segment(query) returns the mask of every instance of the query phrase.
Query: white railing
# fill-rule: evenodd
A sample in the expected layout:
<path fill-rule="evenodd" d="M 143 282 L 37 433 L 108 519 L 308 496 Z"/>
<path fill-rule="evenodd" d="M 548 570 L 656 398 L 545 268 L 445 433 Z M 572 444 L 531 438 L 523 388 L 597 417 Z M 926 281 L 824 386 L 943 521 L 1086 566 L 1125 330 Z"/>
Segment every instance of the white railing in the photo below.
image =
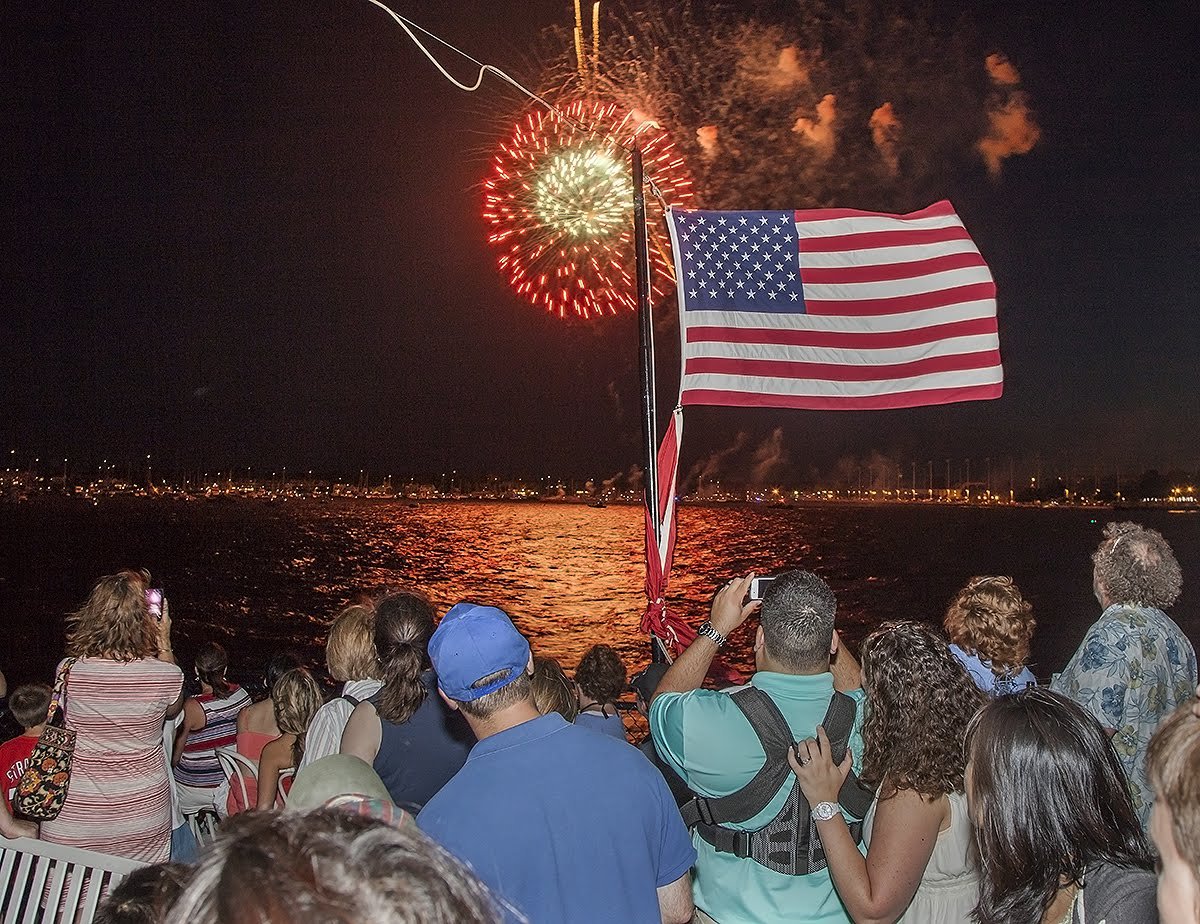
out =
<path fill-rule="evenodd" d="M 54 922 L 73 922 L 77 924 L 91 924 L 102 897 L 127 875 L 145 864 L 132 860 L 25 838 L 10 840 L 0 836 L 0 913 L 4 924 L 50 924 Z"/>

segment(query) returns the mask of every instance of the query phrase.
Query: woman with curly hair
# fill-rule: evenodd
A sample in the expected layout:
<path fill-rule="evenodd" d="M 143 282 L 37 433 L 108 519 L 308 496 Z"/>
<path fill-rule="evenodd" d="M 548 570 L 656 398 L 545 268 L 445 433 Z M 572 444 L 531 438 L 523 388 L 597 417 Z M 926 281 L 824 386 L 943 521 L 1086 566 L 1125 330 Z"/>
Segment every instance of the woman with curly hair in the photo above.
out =
<path fill-rule="evenodd" d="M 1159 532 L 1129 521 L 1106 524 L 1102 540 L 1093 555 L 1093 591 L 1104 610 L 1087 631 L 1075 653 L 1051 684 L 1051 688 L 1076 702 L 1107 730 L 1128 778 L 1131 796 L 1144 830 L 1148 829 L 1154 793 L 1144 766 L 1150 738 L 1163 719 L 1183 703 L 1190 703 L 1197 684 L 1197 658 L 1190 639 L 1164 611 L 1176 602 L 1181 590 L 1181 569 L 1168 541 Z"/>
<path fill-rule="evenodd" d="M 1030 603 L 1024 599 L 1011 577 L 999 576 L 974 577 L 958 593 L 947 610 L 944 625 L 951 644 L 949 649 L 962 663 L 981 690 L 994 696 L 1010 693 L 1036 684 L 1036 678 L 1026 665 L 1029 655 L 1031 639 L 1036 625 Z"/>
<path fill-rule="evenodd" d="M 585 653 L 575 673 L 575 680 L 579 711 L 574 723 L 628 741 L 623 721 L 616 707 L 616 701 L 627 686 L 627 670 L 616 651 L 608 645 L 595 645 Z"/>
<path fill-rule="evenodd" d="M 962 744 L 966 728 L 984 697 L 939 635 L 927 626 L 913 622 L 887 623 L 868 637 L 861 648 L 863 688 L 867 696 L 863 730 L 862 781 L 877 788 L 877 797 L 863 822 L 867 856 L 861 855 L 840 812 L 816 823 L 835 888 L 854 922 L 919 922 L 923 924 L 958 924 L 969 919 L 978 897 L 978 875 L 971 856 L 971 822 L 964 791 L 965 759 Z M 818 727 L 818 737 L 798 743 L 788 757 L 808 804 L 835 803 L 851 765 L 849 752 L 840 766 L 833 763 L 825 730 Z"/>
<path fill-rule="evenodd" d="M 124 857 L 150 864 L 169 860 L 172 815 L 170 779 L 163 744 L 164 719 L 177 715 L 183 706 L 183 675 L 174 662 L 171 641 L 169 607 L 164 599 L 161 616 L 152 615 L 147 603 L 148 575 L 143 572 L 126 571 L 100 578 L 83 607 L 67 618 L 67 659 L 58 669 L 66 672 L 66 725 L 78 733 L 66 802 L 57 817 L 41 824 L 41 839 L 66 846 Z"/>
<path fill-rule="evenodd" d="M 981 863 L 980 895 L 973 919 L 982 924 L 1156 924 L 1154 862 L 1126 786 L 1125 773 L 1103 728 L 1077 704 L 1044 688 L 1034 688 L 993 700 L 971 721 L 965 741 L 968 757 L 967 788 Z"/>
<path fill-rule="evenodd" d="M 282 735 L 264 747 L 259 764 L 256 806 L 260 810 L 274 807 L 278 794 L 280 773 L 284 770 L 297 768 L 304 754 L 306 735 L 310 723 L 323 701 L 321 689 L 309 671 L 304 668 L 292 668 L 279 677 L 271 691 L 277 725 Z"/>

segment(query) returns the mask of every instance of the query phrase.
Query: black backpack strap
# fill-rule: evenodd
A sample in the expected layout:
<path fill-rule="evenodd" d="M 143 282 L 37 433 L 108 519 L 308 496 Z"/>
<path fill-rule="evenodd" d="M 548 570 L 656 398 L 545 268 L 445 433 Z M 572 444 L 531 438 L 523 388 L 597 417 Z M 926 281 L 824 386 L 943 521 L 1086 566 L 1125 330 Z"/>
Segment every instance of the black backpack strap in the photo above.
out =
<path fill-rule="evenodd" d="M 337 698 L 347 701 L 353 708 L 360 704 L 361 700 L 351 695 L 343 693 Z"/>
<path fill-rule="evenodd" d="M 763 811 L 779 793 L 791 772 L 786 755 L 793 745 L 791 730 L 775 703 L 763 692 L 751 686 L 733 694 L 734 700 L 750 722 L 767 756 L 764 766 L 741 790 L 727 796 L 714 798 L 697 797 L 682 808 L 685 822 L 718 851 L 754 861 L 771 869 L 789 875 L 803 875 L 826 867 L 824 853 L 808 803 L 798 786 L 793 786 L 778 815 L 757 831 L 738 831 L 726 825 L 745 821 Z M 857 704 L 851 697 L 835 691 L 823 721 L 835 764 L 844 759 L 857 712 Z M 855 843 L 861 840 L 862 821 L 874 796 L 851 771 L 839 794 L 839 801 L 849 816 L 847 822 Z"/>
<path fill-rule="evenodd" d="M 763 811 L 779 792 L 791 771 L 786 759 L 786 753 L 792 745 L 792 733 L 784 717 L 772 699 L 763 691 L 748 685 L 731 695 L 732 700 L 744 714 L 755 732 L 766 755 L 764 764 L 751 780 L 737 792 L 721 797 L 708 797 L 698 796 L 681 809 L 685 823 L 691 827 L 701 822 L 707 825 L 746 821 Z"/>
<path fill-rule="evenodd" d="M 844 758 L 853 729 L 857 708 L 855 700 L 844 693 L 836 690 L 826 714 L 823 726 L 831 744 L 831 755 L 835 764 L 840 764 Z M 839 792 L 839 804 L 856 819 L 863 819 L 874 799 L 874 793 L 859 780 L 855 772 L 851 769 Z"/>

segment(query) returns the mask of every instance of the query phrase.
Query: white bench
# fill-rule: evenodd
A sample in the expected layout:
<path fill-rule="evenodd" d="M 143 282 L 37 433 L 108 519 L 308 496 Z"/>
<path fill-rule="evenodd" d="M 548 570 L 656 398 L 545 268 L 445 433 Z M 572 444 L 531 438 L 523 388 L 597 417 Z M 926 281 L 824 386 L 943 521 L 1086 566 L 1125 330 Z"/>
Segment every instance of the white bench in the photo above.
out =
<path fill-rule="evenodd" d="M 25 838 L 11 840 L 0 836 L 0 909 L 3 924 L 50 924 L 57 921 L 91 924 L 102 897 L 127 875 L 145 864 L 132 860 Z"/>

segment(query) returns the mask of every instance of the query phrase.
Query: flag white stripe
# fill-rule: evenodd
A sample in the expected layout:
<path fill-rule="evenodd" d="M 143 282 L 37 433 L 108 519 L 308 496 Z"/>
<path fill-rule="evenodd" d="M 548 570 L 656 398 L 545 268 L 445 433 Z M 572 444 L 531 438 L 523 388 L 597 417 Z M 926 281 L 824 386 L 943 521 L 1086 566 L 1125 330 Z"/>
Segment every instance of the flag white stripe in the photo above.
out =
<path fill-rule="evenodd" d="M 992 276 L 986 266 L 978 266 L 933 273 L 912 278 L 859 283 L 828 284 L 816 283 L 805 283 L 803 288 L 805 300 L 838 301 L 853 301 L 891 298 L 900 296 L 932 293 L 959 286 L 991 282 Z"/>
<path fill-rule="evenodd" d="M 688 374 L 683 377 L 682 390 L 708 390 L 742 392 L 750 394 L 809 396 L 862 397 L 903 392 L 966 387 L 1001 383 L 1003 379 L 1002 367 L 998 365 L 986 368 L 934 373 L 911 377 L 873 381 L 838 381 L 765 377 L 708 373 Z"/>
<path fill-rule="evenodd" d="M 879 232 L 902 232 L 906 230 L 923 230 L 962 227 L 962 222 L 956 214 L 951 214 L 909 219 L 892 216 L 869 216 L 845 217 L 811 221 L 796 221 L 797 233 L 801 238 L 836 237 L 852 234 Z"/>
<path fill-rule="evenodd" d="M 866 250 L 802 252 L 800 256 L 800 268 L 835 268 L 859 266 L 870 266 L 905 263 L 964 253 L 979 253 L 972 241 L 963 239 L 928 244 L 886 247 Z"/>
<path fill-rule="evenodd" d="M 726 327 L 742 329 L 807 330 L 858 333 L 882 333 L 911 330 L 960 321 L 994 317 L 997 311 L 994 298 L 960 303 L 942 308 L 926 309 L 895 314 L 866 316 L 802 315 L 787 313 L 728 311 L 683 311 L 685 329 L 700 327 Z"/>
<path fill-rule="evenodd" d="M 974 353 L 1000 349 L 996 333 L 943 339 L 935 342 L 902 347 L 874 349 L 854 349 L 750 343 L 710 342 L 689 343 L 685 345 L 684 358 L 709 357 L 754 360 L 770 360 L 843 365 L 887 365 L 905 363 L 933 357 Z"/>

